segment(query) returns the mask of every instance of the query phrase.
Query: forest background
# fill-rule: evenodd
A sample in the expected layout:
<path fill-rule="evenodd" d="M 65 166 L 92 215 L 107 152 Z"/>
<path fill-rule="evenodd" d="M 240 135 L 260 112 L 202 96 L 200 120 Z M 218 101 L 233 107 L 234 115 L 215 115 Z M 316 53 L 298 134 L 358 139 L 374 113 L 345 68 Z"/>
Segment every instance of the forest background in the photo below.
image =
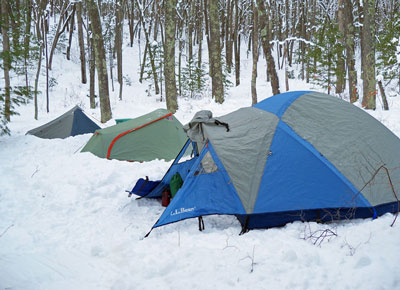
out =
<path fill-rule="evenodd" d="M 301 1 L 279 0 L 235 0 L 219 1 L 197 0 L 121 0 L 97 1 L 93 0 L 77 1 L 43 0 L 1 0 L 1 25 L 2 47 L 0 56 L 3 73 L 1 80 L 0 102 L 1 134 L 10 133 L 7 125 L 13 114 L 17 114 L 16 106 L 32 99 L 35 105 L 34 119 L 38 119 L 38 98 L 46 98 L 46 112 L 50 111 L 51 88 L 59 83 L 51 74 L 55 54 L 64 54 L 66 59 L 71 61 L 71 49 L 73 41 L 78 41 L 81 82 L 89 84 L 88 95 L 92 109 L 99 105 L 103 124 L 111 119 L 110 92 L 116 90 L 121 101 L 124 97 L 124 88 L 136 81 L 148 84 L 147 94 L 167 103 L 166 107 L 174 113 L 178 108 L 178 97 L 212 98 L 218 103 L 223 103 L 230 87 L 240 85 L 243 78 L 241 66 L 243 58 L 252 59 L 251 93 L 252 105 L 258 102 L 256 82 L 270 82 L 273 94 L 295 89 L 288 86 L 291 78 L 314 84 L 328 93 L 337 95 L 351 102 L 361 101 L 364 109 L 375 109 L 377 95 L 385 109 L 389 109 L 386 96 L 397 96 L 400 91 L 400 2 L 393 0 L 313 0 Z M 136 76 L 124 75 L 124 68 L 130 65 L 130 59 L 123 59 L 123 48 L 139 44 L 139 65 Z M 266 79 L 257 79 L 258 65 L 266 72 Z M 38 84 L 44 81 L 43 90 L 38 90 Z M 284 73 L 284 79 L 278 79 L 279 71 Z M 129 37 L 124 38 L 124 28 Z"/>

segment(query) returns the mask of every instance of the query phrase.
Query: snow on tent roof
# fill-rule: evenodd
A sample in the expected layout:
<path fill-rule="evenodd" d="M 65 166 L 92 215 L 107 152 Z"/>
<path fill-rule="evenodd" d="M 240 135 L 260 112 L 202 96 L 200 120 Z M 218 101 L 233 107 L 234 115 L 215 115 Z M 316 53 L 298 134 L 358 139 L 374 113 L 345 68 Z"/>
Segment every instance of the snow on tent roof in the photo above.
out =
<path fill-rule="evenodd" d="M 175 158 L 186 141 L 187 137 L 183 130 L 182 124 L 175 118 L 172 113 L 164 109 L 159 109 L 145 115 L 96 131 L 81 152 L 90 152 L 99 157 L 103 158 L 133 161 L 148 161 L 156 159 L 164 159 L 168 161 Z"/>
<path fill-rule="evenodd" d="M 65 113 L 57 118 L 41 126 L 31 130 L 26 133 L 42 138 L 48 139 L 59 138 L 65 138 L 82 134 L 91 133 L 95 132 L 96 130 L 101 128 L 97 124 L 90 119 L 86 115 L 79 106 L 75 106 L 75 107 Z"/>

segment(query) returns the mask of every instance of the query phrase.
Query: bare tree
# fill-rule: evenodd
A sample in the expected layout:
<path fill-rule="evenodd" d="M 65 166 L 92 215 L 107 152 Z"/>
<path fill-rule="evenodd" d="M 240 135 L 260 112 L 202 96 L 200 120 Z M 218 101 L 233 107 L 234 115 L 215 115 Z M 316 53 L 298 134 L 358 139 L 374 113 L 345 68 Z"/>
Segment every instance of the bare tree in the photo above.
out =
<path fill-rule="evenodd" d="M 87 5 L 89 17 L 91 21 L 91 28 L 95 53 L 95 61 L 97 70 L 99 87 L 100 110 L 101 112 L 101 122 L 104 123 L 112 118 L 109 96 L 108 77 L 107 71 L 106 56 L 103 37 L 102 33 L 102 29 L 99 11 L 97 4 L 94 0 L 87 0 Z"/>
<path fill-rule="evenodd" d="M 348 88 L 350 97 L 350 101 L 353 103 L 358 100 L 357 83 L 357 72 L 355 68 L 355 60 L 354 56 L 355 46 L 355 29 L 354 25 L 353 20 L 352 4 L 350 0 L 346 0 L 348 1 L 344 1 L 344 8 L 345 30 L 346 54 L 346 58 L 348 77 Z"/>
<path fill-rule="evenodd" d="M 66 53 L 66 57 L 69 61 L 70 59 L 70 53 L 72 42 L 72 38 L 74 30 L 75 23 L 74 18 L 75 20 L 76 6 L 77 5 L 73 5 L 73 6 L 70 18 L 70 22 L 69 39 Z"/>
<path fill-rule="evenodd" d="M 177 97 L 177 93 L 175 73 L 175 46 L 176 16 L 176 0 L 165 0 L 165 33 L 164 56 L 164 66 L 165 88 L 167 109 L 174 113 L 175 113 L 178 108 Z"/>
<path fill-rule="evenodd" d="M 11 52 L 9 34 L 9 16 L 10 12 L 9 5 L 7 0 L 1 0 L 1 27 L 3 38 L 3 68 L 5 84 L 4 91 L 5 89 L 5 96 L 4 115 L 7 121 L 10 121 L 11 111 L 11 100 L 10 93 L 11 87 L 10 80 L 11 58 Z"/>
<path fill-rule="evenodd" d="M 266 9 L 264 4 L 264 0 L 257 0 L 257 7 L 260 17 L 260 30 L 261 36 L 260 34 L 264 54 L 267 60 L 268 72 L 271 79 L 271 83 L 273 94 L 275 95 L 280 93 L 279 86 L 279 81 L 275 66 L 275 63 L 271 51 L 271 44 L 270 46 L 271 35 L 269 27 L 269 20 Z"/>
<path fill-rule="evenodd" d="M 83 34 L 83 30 L 82 9 L 82 2 L 77 2 L 75 3 L 76 9 L 76 13 L 78 33 L 79 47 L 80 52 L 81 72 L 81 80 L 83 84 L 87 84 L 86 68 L 85 47 L 84 39 Z"/>
<path fill-rule="evenodd" d="M 362 67 L 363 89 L 363 93 L 362 106 L 367 109 L 376 109 L 376 92 L 375 65 L 375 10 L 376 0 L 365 0 L 363 8 L 364 15 L 364 19 L 363 23 L 361 44 L 362 48 Z"/>
<path fill-rule="evenodd" d="M 47 66 L 50 71 L 52 68 L 52 61 L 55 49 L 57 45 L 59 39 L 62 33 L 64 32 L 67 25 L 71 17 L 71 13 L 69 15 L 63 23 L 64 17 L 62 16 L 66 13 L 69 6 L 69 1 L 67 0 L 63 3 L 59 17 L 59 20 L 56 31 L 53 41 L 49 56 L 49 60 Z"/>
<path fill-rule="evenodd" d="M 123 77 L 122 66 L 122 46 L 123 38 L 122 40 L 123 34 L 123 7 L 124 1 L 122 0 L 118 0 L 116 4 L 116 15 L 115 36 L 115 49 L 117 57 L 117 79 L 120 87 L 119 94 L 119 99 L 122 100 Z"/>
<path fill-rule="evenodd" d="M 251 91 L 252 95 L 252 105 L 255 105 L 257 102 L 257 91 L 256 87 L 257 71 L 257 65 L 259 56 L 258 39 L 258 11 L 255 7 L 255 4 L 253 0 L 252 3 L 253 16 L 252 37 L 252 56 L 253 60 L 252 67 Z"/>
<path fill-rule="evenodd" d="M 220 26 L 218 8 L 218 1 L 209 1 L 208 3 L 210 31 L 209 51 L 210 57 L 210 66 L 212 82 L 212 97 L 215 98 L 215 102 L 222 103 L 224 102 L 224 93 L 222 73 L 221 49 L 220 36 Z"/>
<path fill-rule="evenodd" d="M 238 0 L 234 0 L 235 12 L 235 21 L 233 37 L 234 50 L 235 58 L 235 83 L 237 87 L 240 83 L 240 43 L 241 39 L 239 31 L 239 18 L 240 20 Z"/>
<path fill-rule="evenodd" d="M 342 54 L 342 53 L 341 49 L 340 51 L 339 49 L 337 57 L 336 89 L 336 93 L 340 94 L 340 93 L 344 92 L 345 86 L 345 70 L 346 72 L 345 63 L 345 59 Z M 338 24 L 340 35 L 340 36 L 339 40 L 342 46 L 345 47 L 346 41 L 346 26 L 345 7 L 345 3 L 344 5 L 345 0 L 338 0 Z"/>

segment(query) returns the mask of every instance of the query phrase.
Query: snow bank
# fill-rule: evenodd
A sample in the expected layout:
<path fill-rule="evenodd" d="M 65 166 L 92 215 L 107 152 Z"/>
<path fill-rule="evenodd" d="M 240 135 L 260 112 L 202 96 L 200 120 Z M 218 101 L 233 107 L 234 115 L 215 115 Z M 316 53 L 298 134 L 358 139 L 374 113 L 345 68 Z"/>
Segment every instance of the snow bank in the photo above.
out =
<path fill-rule="evenodd" d="M 198 232 L 196 220 L 189 220 L 155 229 L 148 238 L 142 239 L 164 210 L 159 201 L 128 198 L 124 190 L 131 189 L 137 179 L 147 175 L 152 179 L 160 179 L 171 163 L 158 160 L 144 163 L 134 163 L 100 159 L 89 153 L 79 152 L 91 135 L 83 135 L 64 139 L 47 140 L 24 135 L 26 131 L 51 120 L 76 104 L 81 105 L 93 118 L 99 119 L 99 110 L 89 110 L 88 87 L 80 83 L 77 63 L 64 61 L 63 56 L 55 55 L 52 76 L 59 82 L 50 94 L 51 113 L 46 114 L 43 96 L 39 101 L 39 121 L 33 121 L 33 104 L 19 108 L 21 116 L 15 117 L 10 125 L 12 136 L 0 137 L 0 289 L 115 289 L 306 289 L 400 289 L 400 268 L 398 264 L 400 256 L 400 220 L 390 227 L 395 216 L 388 214 L 375 220 L 355 220 L 325 225 L 295 222 L 284 227 L 265 230 L 255 230 L 241 236 L 239 222 L 232 216 L 205 216 L 205 232 Z M 125 66 L 124 73 L 132 78 L 132 85 L 124 88 L 123 100 L 119 102 L 117 90 L 111 96 L 114 118 L 136 117 L 165 105 L 154 97 L 148 97 L 145 91 L 147 85 L 136 82 L 138 51 L 124 46 L 124 57 L 134 63 Z M 242 85 L 231 89 L 224 105 L 219 105 L 209 98 L 197 99 L 180 99 L 177 117 L 184 123 L 188 122 L 197 110 L 206 109 L 213 111 L 215 116 L 223 115 L 240 107 L 251 105 L 250 84 L 251 59 L 242 59 Z M 389 99 L 391 109 L 387 112 L 378 109 L 371 114 L 400 136 L 400 101 L 398 97 Z M 260 60 L 258 91 L 260 101 L 271 94 L 270 86 L 265 81 L 264 60 Z M 291 90 L 313 89 L 308 84 L 290 79 Z M 320 231 L 331 235 L 317 240 L 310 236 Z"/>

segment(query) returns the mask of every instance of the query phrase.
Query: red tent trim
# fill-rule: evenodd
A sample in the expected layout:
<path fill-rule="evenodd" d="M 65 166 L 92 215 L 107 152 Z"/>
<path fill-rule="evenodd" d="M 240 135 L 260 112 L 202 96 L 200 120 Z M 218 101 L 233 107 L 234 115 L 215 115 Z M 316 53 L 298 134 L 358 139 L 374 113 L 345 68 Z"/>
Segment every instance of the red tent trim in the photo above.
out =
<path fill-rule="evenodd" d="M 107 155 L 107 159 L 111 159 L 110 158 L 111 151 L 116 141 L 123 136 L 127 134 L 142 128 L 158 121 L 162 119 L 166 118 L 173 115 L 171 114 L 173 113 L 169 113 L 169 114 L 163 116 L 159 118 L 147 123 L 133 129 L 131 129 L 127 131 L 120 134 L 114 138 L 110 145 L 108 149 Z"/>

